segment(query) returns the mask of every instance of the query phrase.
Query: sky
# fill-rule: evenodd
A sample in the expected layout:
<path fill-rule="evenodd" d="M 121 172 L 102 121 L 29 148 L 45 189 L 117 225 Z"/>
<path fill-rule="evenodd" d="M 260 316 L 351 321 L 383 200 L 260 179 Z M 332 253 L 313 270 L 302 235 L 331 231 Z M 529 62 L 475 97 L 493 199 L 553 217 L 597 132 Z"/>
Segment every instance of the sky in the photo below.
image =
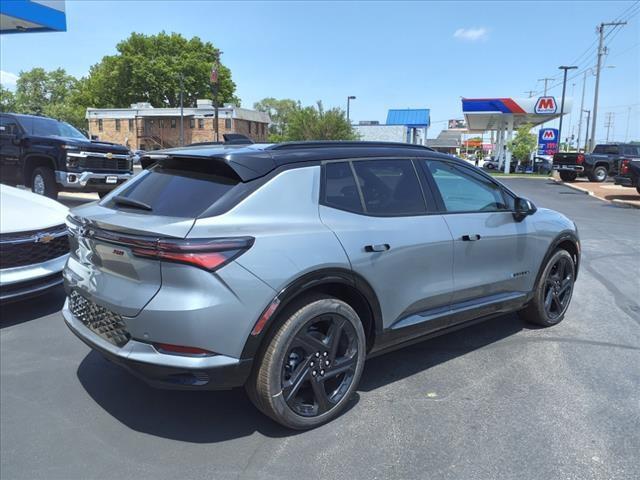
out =
<path fill-rule="evenodd" d="M 549 93 L 560 97 L 561 87 L 559 65 L 579 65 L 567 82 L 567 96 L 574 98 L 574 112 L 578 109 L 583 83 L 583 70 L 595 64 L 597 24 L 622 18 L 630 23 L 607 36 L 607 66 L 602 72 L 596 141 L 605 141 L 609 111 L 614 113 L 609 140 L 640 139 L 640 1 L 509 2 L 277 2 L 131 1 L 66 0 L 67 32 L 7 35 L 0 36 L 0 81 L 10 89 L 18 73 L 38 66 L 48 70 L 62 67 L 75 76 L 82 76 L 105 55 L 116 54 L 115 45 L 134 31 L 153 35 L 163 30 L 209 41 L 224 52 L 221 60 L 230 68 L 244 108 L 265 97 L 292 98 L 310 105 L 321 99 L 326 107 L 346 107 L 347 95 L 357 96 L 351 103 L 351 120 L 385 120 L 388 108 L 430 108 L 432 124 L 428 137 L 435 137 L 449 119 L 462 118 L 460 97 L 527 97 L 531 90 L 540 95 L 543 85 L 538 79 L 554 76 Z M 585 109 L 592 109 L 594 77 L 587 73 Z M 578 115 L 573 113 L 562 129 L 576 130 Z"/>

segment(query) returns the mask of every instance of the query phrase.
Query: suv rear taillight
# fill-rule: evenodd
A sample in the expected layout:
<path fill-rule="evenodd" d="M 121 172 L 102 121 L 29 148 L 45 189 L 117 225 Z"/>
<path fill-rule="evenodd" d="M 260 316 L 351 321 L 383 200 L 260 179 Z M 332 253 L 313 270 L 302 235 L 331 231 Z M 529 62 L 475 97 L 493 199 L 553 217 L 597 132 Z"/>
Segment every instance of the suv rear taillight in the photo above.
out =
<path fill-rule="evenodd" d="M 629 173 L 629 166 L 630 160 L 628 159 L 622 159 L 621 161 L 620 168 L 620 172 L 619 170 L 620 175 L 625 175 Z"/>
<path fill-rule="evenodd" d="M 584 162 L 585 158 L 586 157 L 582 154 L 578 154 L 576 159 L 576 163 L 578 164 L 582 164 Z"/>
<path fill-rule="evenodd" d="M 159 260 L 189 264 L 210 271 L 215 271 L 233 260 L 249 249 L 254 243 L 254 237 L 236 237 L 232 238 L 196 239 L 186 240 L 160 239 L 156 242 L 151 242 L 147 245 L 138 244 L 132 247 L 132 252 L 135 256 L 159 259 Z"/>

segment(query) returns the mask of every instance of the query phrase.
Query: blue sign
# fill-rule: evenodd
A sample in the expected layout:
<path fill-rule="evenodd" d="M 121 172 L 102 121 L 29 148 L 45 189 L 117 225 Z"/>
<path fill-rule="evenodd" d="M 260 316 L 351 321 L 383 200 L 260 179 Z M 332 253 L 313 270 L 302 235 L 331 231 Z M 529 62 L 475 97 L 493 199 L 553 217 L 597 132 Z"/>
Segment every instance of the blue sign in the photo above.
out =
<path fill-rule="evenodd" d="M 544 128 L 539 131 L 538 146 L 538 155 L 553 155 L 558 152 L 558 129 L 552 128 Z"/>

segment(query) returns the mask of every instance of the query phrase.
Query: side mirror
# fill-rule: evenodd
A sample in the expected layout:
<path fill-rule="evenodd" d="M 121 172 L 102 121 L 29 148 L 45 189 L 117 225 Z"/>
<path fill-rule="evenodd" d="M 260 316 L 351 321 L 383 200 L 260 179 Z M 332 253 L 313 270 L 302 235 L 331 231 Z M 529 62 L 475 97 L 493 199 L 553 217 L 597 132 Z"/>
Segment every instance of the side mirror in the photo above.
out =
<path fill-rule="evenodd" d="M 526 216 L 534 214 L 537 210 L 534 204 L 529 200 L 525 198 L 519 197 L 515 199 L 515 206 L 514 217 L 517 222 L 522 221 Z"/>

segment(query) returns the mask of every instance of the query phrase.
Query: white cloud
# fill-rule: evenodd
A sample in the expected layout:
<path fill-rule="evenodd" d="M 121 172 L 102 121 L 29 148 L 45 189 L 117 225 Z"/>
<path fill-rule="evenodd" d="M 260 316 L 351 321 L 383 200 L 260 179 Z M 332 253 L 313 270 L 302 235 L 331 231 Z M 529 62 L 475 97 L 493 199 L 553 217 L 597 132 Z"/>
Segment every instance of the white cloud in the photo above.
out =
<path fill-rule="evenodd" d="M 11 90 L 15 89 L 17 80 L 18 80 L 18 76 L 10 72 L 0 70 L 0 84 L 6 88 Z"/>
<path fill-rule="evenodd" d="M 461 28 L 457 29 L 453 34 L 454 38 L 473 42 L 482 40 L 486 40 L 488 37 L 488 29 L 481 27 L 479 28 L 467 28 L 469 29 Z"/>

